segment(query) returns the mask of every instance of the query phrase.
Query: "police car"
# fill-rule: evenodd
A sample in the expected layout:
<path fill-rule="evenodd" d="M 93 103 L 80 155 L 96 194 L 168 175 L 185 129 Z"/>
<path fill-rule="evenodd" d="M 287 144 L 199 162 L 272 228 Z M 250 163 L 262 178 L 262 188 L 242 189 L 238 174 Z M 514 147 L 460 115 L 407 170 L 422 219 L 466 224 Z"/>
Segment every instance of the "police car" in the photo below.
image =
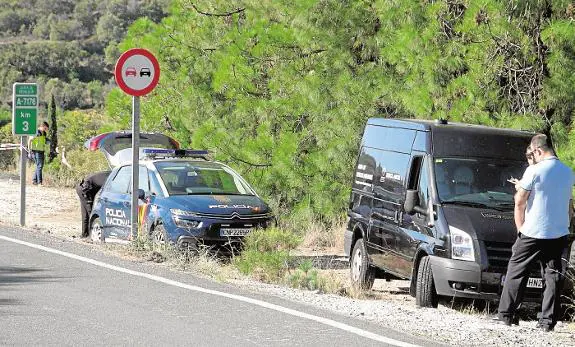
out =
<path fill-rule="evenodd" d="M 171 243 L 184 248 L 196 247 L 200 244 L 208 245 L 231 244 L 241 243 L 241 239 L 256 228 L 266 228 L 274 219 L 269 207 L 240 175 L 226 165 L 210 160 L 207 151 L 189 150 L 182 150 L 175 148 L 142 148 L 140 152 L 139 183 L 139 232 L 149 236 L 154 241 L 160 243 Z M 104 150 L 111 166 L 115 167 L 96 198 L 90 220 L 90 228 L 91 238 L 96 241 L 105 241 L 128 242 L 134 237 L 131 233 L 131 163 L 127 159 L 131 158 L 131 148 L 123 148 L 111 153 L 112 145 L 100 143 L 96 145 L 90 144 Z M 165 146 L 177 147 L 173 141 L 162 140 Z M 118 139 L 114 137 L 107 140 L 117 144 Z M 124 133 L 124 139 L 130 137 Z"/>

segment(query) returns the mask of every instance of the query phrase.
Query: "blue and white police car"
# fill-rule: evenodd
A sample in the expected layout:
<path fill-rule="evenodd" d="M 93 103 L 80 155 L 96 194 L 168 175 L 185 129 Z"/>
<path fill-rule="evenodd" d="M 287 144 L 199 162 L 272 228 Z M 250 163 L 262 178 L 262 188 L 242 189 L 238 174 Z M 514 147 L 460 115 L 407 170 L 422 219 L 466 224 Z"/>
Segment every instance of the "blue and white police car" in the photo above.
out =
<path fill-rule="evenodd" d="M 150 237 L 154 241 L 160 243 L 168 242 L 184 248 L 193 248 L 201 244 L 211 246 L 241 243 L 242 238 L 256 228 L 265 228 L 275 220 L 269 207 L 240 175 L 224 164 L 210 160 L 207 151 L 187 150 L 172 148 L 144 148 L 140 151 L 139 180 L 139 232 Z M 131 158 L 131 148 L 123 148 L 112 153 L 108 151 L 107 156 L 111 165 L 115 166 L 95 200 L 90 220 L 90 232 L 92 240 L 124 242 L 129 241 L 135 236 L 131 234 L 131 163 L 125 159 Z M 168 146 L 177 147 L 173 141 L 163 141 Z M 100 143 L 95 147 L 107 147 Z"/>

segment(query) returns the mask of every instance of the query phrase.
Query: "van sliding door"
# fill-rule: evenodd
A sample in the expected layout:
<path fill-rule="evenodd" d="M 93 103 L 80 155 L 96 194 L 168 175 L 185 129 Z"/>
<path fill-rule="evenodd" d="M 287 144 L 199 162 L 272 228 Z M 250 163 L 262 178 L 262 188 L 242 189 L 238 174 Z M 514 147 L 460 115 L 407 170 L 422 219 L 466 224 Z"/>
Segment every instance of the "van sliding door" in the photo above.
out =
<path fill-rule="evenodd" d="M 397 256 L 397 238 L 399 231 L 399 221 L 403 205 L 403 201 L 405 194 L 405 190 L 404 186 L 408 164 L 410 157 L 408 154 L 390 151 L 380 151 L 378 167 L 379 173 L 379 179 L 374 182 L 374 195 L 373 206 L 371 216 L 371 230 L 373 234 L 373 241 L 382 251 L 380 259 L 373 259 L 376 264 L 393 273 L 397 273 L 397 268 L 395 259 Z"/>

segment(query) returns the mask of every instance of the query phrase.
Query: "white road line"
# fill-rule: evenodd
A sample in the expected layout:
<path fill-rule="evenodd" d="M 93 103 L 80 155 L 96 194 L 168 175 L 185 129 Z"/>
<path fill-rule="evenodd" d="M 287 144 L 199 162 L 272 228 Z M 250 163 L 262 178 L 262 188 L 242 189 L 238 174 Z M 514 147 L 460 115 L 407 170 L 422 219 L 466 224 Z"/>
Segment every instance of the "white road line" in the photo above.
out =
<path fill-rule="evenodd" d="M 395 346 L 406 347 L 413 347 L 418 346 L 412 344 L 400 341 L 364 330 L 326 318 L 313 315 L 263 301 L 251 298 L 204 288 L 187 284 L 151 274 L 140 272 L 117 266 L 81 256 L 28 242 L 0 235 L 0 240 L 3 240 L 73 259 L 104 268 L 127 274 L 148 279 L 154 281 L 189 290 L 222 297 L 243 302 L 262 307 L 297 317 L 307 319 L 369 339 Z"/>

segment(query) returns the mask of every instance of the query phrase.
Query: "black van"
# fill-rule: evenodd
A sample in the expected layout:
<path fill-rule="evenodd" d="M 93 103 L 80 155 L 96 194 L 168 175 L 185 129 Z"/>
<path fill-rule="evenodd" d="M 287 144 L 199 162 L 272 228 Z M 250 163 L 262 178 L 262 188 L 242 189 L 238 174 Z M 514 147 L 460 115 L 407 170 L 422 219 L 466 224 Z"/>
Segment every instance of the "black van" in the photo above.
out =
<path fill-rule="evenodd" d="M 517 235 L 513 216 L 515 187 L 507 179 L 521 177 L 527 165 L 525 151 L 533 134 L 528 132 L 438 121 L 374 119 L 368 120 L 363 136 L 353 181 L 353 186 L 349 204 L 347 229 L 345 233 L 345 252 L 350 258 L 352 283 L 367 290 L 372 287 L 376 274 L 382 274 L 387 278 L 397 277 L 411 280 L 410 291 L 419 306 L 437 307 L 439 295 L 494 300 L 498 300 L 512 247 Z M 540 299 L 543 284 L 539 268 L 534 268 L 527 283 L 526 300 Z"/>

